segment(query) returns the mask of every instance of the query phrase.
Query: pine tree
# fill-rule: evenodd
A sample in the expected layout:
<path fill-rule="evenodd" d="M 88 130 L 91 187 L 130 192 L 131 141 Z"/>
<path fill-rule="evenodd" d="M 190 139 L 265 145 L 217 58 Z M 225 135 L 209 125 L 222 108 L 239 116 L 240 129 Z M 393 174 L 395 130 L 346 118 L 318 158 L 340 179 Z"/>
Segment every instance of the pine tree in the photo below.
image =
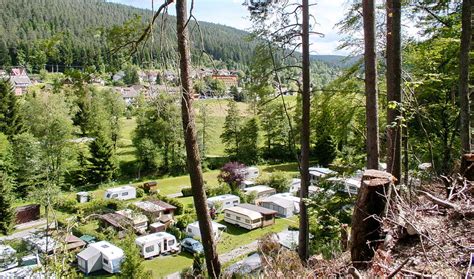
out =
<path fill-rule="evenodd" d="M 259 159 L 258 154 L 258 147 L 259 127 L 256 118 L 252 118 L 247 121 L 241 131 L 241 152 L 239 155 L 239 159 L 243 162 L 247 164 L 253 164 L 257 163 Z"/>
<path fill-rule="evenodd" d="M 237 156 L 240 152 L 241 128 L 241 124 L 240 113 L 238 109 L 235 101 L 229 101 L 227 113 L 225 120 L 224 126 L 224 130 L 220 137 L 226 146 L 226 153 L 231 156 Z"/>
<path fill-rule="evenodd" d="M 13 201 L 12 197 L 11 188 L 11 184 L 6 174 L 2 171 L 0 171 L 0 192 L 2 193 L 0 196 L 0 216 L 2 216 L 0 219 L 0 233 L 7 234 L 11 231 L 14 219 L 14 214 L 12 206 Z"/>
<path fill-rule="evenodd" d="M 16 97 L 14 93 L 13 88 L 9 81 L 0 79 L 0 131 L 6 135 L 10 138 L 15 135 L 20 133 L 22 127 L 21 122 L 19 116 L 19 110 Z"/>
<path fill-rule="evenodd" d="M 90 164 L 89 178 L 88 179 L 90 183 L 99 183 L 106 182 L 110 181 L 113 177 L 117 169 L 114 156 L 114 152 L 113 147 L 109 139 L 101 133 L 96 138 L 89 146 L 90 154 L 91 156 L 88 160 Z"/>

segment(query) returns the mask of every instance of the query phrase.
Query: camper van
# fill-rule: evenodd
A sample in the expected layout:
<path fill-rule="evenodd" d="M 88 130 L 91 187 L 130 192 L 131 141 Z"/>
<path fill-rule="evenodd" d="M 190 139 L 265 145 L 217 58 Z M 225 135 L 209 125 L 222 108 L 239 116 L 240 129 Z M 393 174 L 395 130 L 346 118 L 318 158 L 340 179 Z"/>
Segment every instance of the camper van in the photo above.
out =
<path fill-rule="evenodd" d="M 104 198 L 107 199 L 128 200 L 137 198 L 136 197 L 136 191 L 135 187 L 129 185 L 127 186 L 122 186 L 120 187 L 107 189 L 104 195 Z"/>
<path fill-rule="evenodd" d="M 201 234 L 199 224 L 197 220 L 196 222 L 192 223 L 187 226 L 185 231 L 188 236 L 193 237 L 201 237 Z M 213 221 L 211 222 L 214 239 L 219 239 L 223 231 L 227 228 L 226 226 Z"/>
<path fill-rule="evenodd" d="M 225 215 L 224 217 L 224 221 L 231 224 L 237 225 L 243 228 L 250 230 L 261 227 L 262 225 L 262 215 L 256 211 L 250 210 L 246 208 L 238 207 L 234 207 L 228 208 L 224 210 Z"/>
<path fill-rule="evenodd" d="M 209 208 L 216 207 L 219 203 L 220 209 L 219 207 L 220 211 L 221 211 L 226 208 L 233 207 L 239 204 L 240 204 L 240 198 L 237 196 L 229 194 L 224 194 L 226 195 L 222 195 L 211 197 L 207 199 L 207 203 Z"/>
<path fill-rule="evenodd" d="M 160 232 L 142 236 L 137 238 L 135 242 L 139 248 L 141 255 L 146 259 L 156 256 L 158 256 L 162 253 L 167 253 L 172 252 L 170 253 L 178 252 L 180 249 L 179 244 L 174 236 L 168 233 L 164 232 Z"/>
<path fill-rule="evenodd" d="M 77 254 L 78 265 L 80 270 L 86 274 L 103 269 L 104 270 L 112 274 L 120 272 L 120 266 L 124 258 L 123 250 L 105 241 L 99 241 L 101 242 L 92 243 L 84 250 Z"/>

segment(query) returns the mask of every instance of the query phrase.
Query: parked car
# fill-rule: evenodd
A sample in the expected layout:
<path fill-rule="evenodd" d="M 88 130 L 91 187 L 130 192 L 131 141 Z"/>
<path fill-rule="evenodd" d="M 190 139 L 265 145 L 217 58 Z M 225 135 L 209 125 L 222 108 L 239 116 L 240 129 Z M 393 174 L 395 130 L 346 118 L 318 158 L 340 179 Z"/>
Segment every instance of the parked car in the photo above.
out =
<path fill-rule="evenodd" d="M 194 254 L 198 253 L 199 254 L 204 252 L 202 244 L 198 241 L 194 239 L 190 238 L 186 238 L 181 242 L 181 246 L 183 251 L 187 251 L 192 254 Z"/>

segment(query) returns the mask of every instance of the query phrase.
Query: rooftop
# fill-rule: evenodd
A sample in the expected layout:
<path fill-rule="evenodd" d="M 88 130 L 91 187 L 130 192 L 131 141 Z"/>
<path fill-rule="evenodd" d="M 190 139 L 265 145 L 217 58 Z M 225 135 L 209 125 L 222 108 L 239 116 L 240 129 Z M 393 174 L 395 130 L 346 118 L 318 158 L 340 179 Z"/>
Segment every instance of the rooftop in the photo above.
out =
<path fill-rule="evenodd" d="M 226 195 L 222 195 L 211 197 L 210 197 L 206 200 L 212 202 L 216 201 L 220 201 L 232 199 L 239 199 L 239 200 L 241 199 L 237 196 L 229 194 L 224 194 Z"/>
<path fill-rule="evenodd" d="M 234 206 L 236 207 L 232 207 L 224 209 L 224 212 L 228 213 L 227 212 L 229 211 L 247 216 L 251 218 L 253 220 L 257 219 L 262 218 L 262 214 L 253 210 L 252 210 L 242 207 Z"/>
<path fill-rule="evenodd" d="M 98 250 L 104 255 L 110 258 L 118 258 L 123 257 L 124 254 L 122 249 L 106 241 L 99 241 L 101 242 L 92 243 L 88 246 L 94 248 Z"/>
<path fill-rule="evenodd" d="M 269 209 L 259 206 L 251 204 L 245 203 L 247 204 L 241 204 L 237 206 L 240 207 L 257 212 L 263 215 L 276 215 L 277 213 L 277 211 Z"/>

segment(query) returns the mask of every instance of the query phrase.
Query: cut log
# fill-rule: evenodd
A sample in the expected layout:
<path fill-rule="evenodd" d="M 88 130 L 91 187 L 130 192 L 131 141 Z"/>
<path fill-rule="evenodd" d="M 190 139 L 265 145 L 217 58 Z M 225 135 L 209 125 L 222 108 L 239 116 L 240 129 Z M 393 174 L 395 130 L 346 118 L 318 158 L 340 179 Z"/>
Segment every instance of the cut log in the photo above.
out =
<path fill-rule="evenodd" d="M 379 242 L 383 242 L 382 229 L 379 221 L 386 213 L 386 209 L 389 200 L 391 187 L 396 179 L 391 174 L 383 171 L 373 170 L 366 170 L 362 178 L 361 185 L 357 198 L 352 219 L 351 240 L 351 257 L 354 267 L 361 269 L 366 269 L 374 256 L 374 252 L 377 248 Z"/>

